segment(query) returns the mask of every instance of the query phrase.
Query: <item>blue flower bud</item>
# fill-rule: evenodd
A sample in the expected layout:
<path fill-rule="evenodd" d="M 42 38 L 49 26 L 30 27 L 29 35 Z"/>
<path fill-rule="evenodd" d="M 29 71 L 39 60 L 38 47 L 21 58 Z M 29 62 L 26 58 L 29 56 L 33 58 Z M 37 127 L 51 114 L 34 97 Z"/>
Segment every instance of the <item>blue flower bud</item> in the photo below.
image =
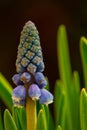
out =
<path fill-rule="evenodd" d="M 42 51 L 40 44 L 40 41 L 39 34 L 34 24 L 34 22 L 33 24 L 30 20 L 29 22 L 27 22 L 23 28 L 22 33 L 21 31 L 20 43 L 18 47 L 18 53 L 16 63 L 16 69 L 18 73 L 22 73 L 26 71 L 33 73 L 37 72 L 38 71 L 42 72 L 43 70 L 44 72 L 44 64 L 43 60 Z"/>
<path fill-rule="evenodd" d="M 24 86 L 20 85 L 18 86 L 17 87 L 13 89 L 12 96 L 12 98 L 14 106 L 24 106 L 25 105 L 26 95 L 26 90 Z"/>
<path fill-rule="evenodd" d="M 53 102 L 53 96 L 50 92 L 45 89 L 41 89 L 41 90 L 40 103 L 42 104 L 46 104 L 47 105 Z"/>
<path fill-rule="evenodd" d="M 37 67 L 37 72 L 43 72 L 45 67 L 43 62 L 41 61 L 39 65 Z"/>
<path fill-rule="evenodd" d="M 23 83 L 27 83 L 31 80 L 31 76 L 28 72 L 24 72 L 21 76 L 20 78 Z"/>
<path fill-rule="evenodd" d="M 37 72 L 36 74 L 35 72 L 35 81 L 41 89 L 47 85 L 47 82 L 44 76 L 41 72 Z"/>
<path fill-rule="evenodd" d="M 41 95 L 41 93 L 39 87 L 38 88 L 37 84 L 33 84 L 29 86 L 28 95 L 29 96 L 33 99 L 31 100 L 38 100 Z"/>
<path fill-rule="evenodd" d="M 20 84 L 22 85 L 23 83 L 20 79 L 20 74 L 15 74 L 12 78 L 13 83 L 17 85 L 21 85 Z"/>

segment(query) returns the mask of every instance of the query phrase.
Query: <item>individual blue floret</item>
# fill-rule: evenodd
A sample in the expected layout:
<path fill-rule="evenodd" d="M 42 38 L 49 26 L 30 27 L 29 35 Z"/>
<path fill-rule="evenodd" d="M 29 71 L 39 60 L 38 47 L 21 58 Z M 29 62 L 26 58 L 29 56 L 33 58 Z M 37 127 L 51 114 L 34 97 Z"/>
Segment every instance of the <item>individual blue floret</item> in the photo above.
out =
<path fill-rule="evenodd" d="M 43 72 L 45 67 L 43 62 L 41 61 L 39 65 L 37 67 L 37 72 Z"/>
<path fill-rule="evenodd" d="M 39 87 L 38 88 L 37 84 L 33 84 L 29 86 L 28 95 L 28 96 L 32 98 L 32 100 L 38 100 L 41 95 L 41 93 Z"/>
<path fill-rule="evenodd" d="M 28 72 L 24 72 L 21 76 L 20 78 L 23 83 L 27 83 L 31 80 L 31 76 Z"/>
<path fill-rule="evenodd" d="M 43 74 L 44 73 L 38 72 L 36 73 L 35 74 L 35 81 L 41 89 L 47 85 L 47 82 Z"/>
<path fill-rule="evenodd" d="M 14 106 L 24 106 L 25 105 L 26 95 L 26 90 L 24 86 L 22 85 L 18 85 L 17 87 L 13 89 L 12 96 L 12 98 Z"/>
<path fill-rule="evenodd" d="M 20 79 L 20 75 L 22 74 L 15 74 L 12 78 L 13 83 L 17 85 L 21 85 L 20 84 L 22 85 L 23 83 Z"/>
<path fill-rule="evenodd" d="M 47 105 L 52 103 L 53 101 L 53 96 L 50 92 L 45 89 L 41 89 L 41 90 L 40 103 L 43 104 Z"/>

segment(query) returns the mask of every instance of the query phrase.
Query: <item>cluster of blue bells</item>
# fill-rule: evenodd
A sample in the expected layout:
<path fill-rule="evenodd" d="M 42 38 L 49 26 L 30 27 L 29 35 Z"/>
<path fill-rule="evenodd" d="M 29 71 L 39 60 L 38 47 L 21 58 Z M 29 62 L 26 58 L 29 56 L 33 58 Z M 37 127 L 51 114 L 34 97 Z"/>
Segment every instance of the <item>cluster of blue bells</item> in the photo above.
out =
<path fill-rule="evenodd" d="M 49 91 L 45 89 L 45 87 L 47 84 L 47 82 L 43 74 L 44 73 L 38 72 L 37 72 L 33 75 L 27 72 L 22 73 L 24 74 L 15 74 L 12 78 L 13 82 L 17 85 L 17 87 L 13 89 L 12 96 L 13 104 L 16 106 L 22 106 L 26 104 L 26 86 L 25 88 L 26 84 L 28 86 L 29 83 L 33 81 L 33 82 L 30 86 L 29 84 L 28 91 L 28 96 L 33 100 L 39 100 L 41 104 L 47 104 L 45 105 L 52 103 L 53 101 L 53 96 Z"/>
<path fill-rule="evenodd" d="M 12 78 L 13 82 L 17 85 L 17 87 L 13 89 L 12 96 L 13 104 L 16 106 L 20 105 L 18 106 L 25 105 L 26 103 L 26 99 L 27 95 L 33 100 L 39 100 L 41 104 L 49 104 L 53 102 L 53 96 L 49 91 L 45 89 L 45 87 L 47 84 L 47 82 L 42 72 L 44 71 L 44 65 L 42 53 L 42 49 L 40 45 L 40 40 L 38 31 L 34 24 L 30 21 L 28 21 L 23 28 L 22 32 L 21 33 L 20 39 L 20 43 L 18 47 L 17 57 L 16 64 L 16 68 L 17 74 L 15 74 Z M 28 87 L 28 91 L 26 90 L 26 86 Z"/>

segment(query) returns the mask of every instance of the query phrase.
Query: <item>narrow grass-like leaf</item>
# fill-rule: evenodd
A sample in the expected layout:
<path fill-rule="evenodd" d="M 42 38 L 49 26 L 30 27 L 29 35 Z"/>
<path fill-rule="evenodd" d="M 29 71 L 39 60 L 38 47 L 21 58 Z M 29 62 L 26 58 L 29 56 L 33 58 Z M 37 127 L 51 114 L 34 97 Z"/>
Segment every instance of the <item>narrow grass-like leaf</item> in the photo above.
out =
<path fill-rule="evenodd" d="M 12 116 L 11 116 L 10 112 L 6 109 L 4 113 L 4 122 L 5 130 L 17 130 L 17 128 Z"/>
<path fill-rule="evenodd" d="M 73 119 L 72 122 L 73 120 L 74 130 L 75 130 L 79 129 L 80 130 L 80 114 L 79 115 L 80 111 L 79 107 L 80 105 L 80 82 L 79 75 L 77 71 L 75 71 L 73 72 L 72 85 L 72 96 L 71 94 L 72 107 L 73 108 L 72 111 L 73 116 L 72 114 Z"/>
<path fill-rule="evenodd" d="M 0 97 L 10 110 L 12 110 L 12 98 L 11 100 L 12 87 L 11 86 L 2 74 L 0 72 Z"/>
<path fill-rule="evenodd" d="M 21 127 L 21 125 L 19 120 L 18 113 L 16 107 L 13 107 L 13 112 L 12 110 L 13 114 L 12 112 L 13 116 L 13 118 L 18 129 L 19 130 L 23 129 Z"/>
<path fill-rule="evenodd" d="M 42 110 L 42 103 L 41 105 L 38 99 L 36 102 L 36 106 L 37 114 L 37 116 L 40 110 L 41 108 Z"/>
<path fill-rule="evenodd" d="M 56 125 L 60 125 L 62 123 L 62 119 L 63 117 L 61 116 L 65 116 L 63 115 L 65 111 L 65 106 L 64 108 L 65 104 L 64 105 L 65 101 L 65 94 L 63 88 L 63 86 L 60 80 L 56 81 L 54 93 L 54 109 L 55 117 Z"/>
<path fill-rule="evenodd" d="M 58 58 L 59 68 L 60 76 L 66 86 L 65 87 L 69 86 L 68 87 L 67 89 L 72 89 L 69 87 L 72 87 L 68 85 L 70 85 L 71 77 L 71 71 L 70 60 L 68 46 L 68 42 L 67 37 L 66 30 L 64 25 L 61 25 L 59 28 L 58 32 L 57 43 L 57 48 Z"/>
<path fill-rule="evenodd" d="M 73 74 L 73 80 L 75 81 L 73 81 L 75 85 L 74 88 L 75 93 L 76 92 L 78 96 L 76 97 L 79 97 L 80 91 L 80 80 L 79 75 L 77 71 L 74 71 Z"/>
<path fill-rule="evenodd" d="M 69 110 L 68 106 L 67 105 L 68 103 L 67 102 L 66 95 L 63 84 L 61 81 L 62 80 L 58 80 L 57 82 L 56 80 L 54 95 L 54 99 L 55 99 L 54 103 L 55 109 L 54 108 L 55 112 L 54 110 L 55 115 L 56 127 L 58 126 L 56 125 L 61 125 L 62 127 L 62 129 L 67 130 L 71 128 L 71 121 L 69 116 L 70 116 L 68 112 Z"/>
<path fill-rule="evenodd" d="M 83 68 L 84 76 L 84 80 L 86 89 L 87 91 L 87 39 L 85 37 L 81 37 L 80 42 L 80 49 L 82 61 Z"/>
<path fill-rule="evenodd" d="M 24 107 L 22 107 L 19 112 L 19 116 L 21 127 L 22 125 L 22 130 L 27 130 L 27 125 L 26 116 L 26 112 Z"/>
<path fill-rule="evenodd" d="M 2 116 L 1 109 L 0 111 L 0 130 L 3 130 L 3 125 Z"/>
<path fill-rule="evenodd" d="M 80 120 L 81 126 L 81 130 L 87 130 L 87 93 L 85 89 L 83 88 L 81 92 L 80 99 Z"/>
<path fill-rule="evenodd" d="M 66 99 L 67 113 L 69 122 L 68 126 L 70 127 L 67 129 L 73 130 L 74 128 L 73 116 L 73 112 L 72 97 L 72 85 L 71 81 L 72 77 L 72 73 L 70 64 L 70 60 L 68 47 L 68 43 L 67 38 L 66 29 L 64 25 L 61 25 L 59 28 L 58 33 L 58 35 L 57 44 L 58 42 L 57 47 L 58 56 L 59 70 L 61 79 L 63 83 L 66 95 Z"/>
<path fill-rule="evenodd" d="M 43 105 L 43 107 L 42 107 L 45 112 L 46 123 L 47 125 L 47 130 L 54 130 L 54 121 L 53 121 L 51 113 L 49 109 L 49 106 Z"/>
<path fill-rule="evenodd" d="M 42 108 L 39 112 L 37 120 L 37 130 L 47 130 L 47 125 L 46 120 L 45 113 L 43 109 Z"/>
<path fill-rule="evenodd" d="M 54 121 L 50 112 L 49 110 L 49 123 L 48 130 L 54 130 L 55 128 Z"/>
<path fill-rule="evenodd" d="M 48 129 L 49 127 L 49 117 L 50 119 L 49 114 L 49 110 L 48 106 L 44 105 L 42 105 L 42 108 L 44 112 L 46 121 L 47 127 Z"/>
<path fill-rule="evenodd" d="M 27 130 L 26 118 L 26 114 L 25 109 L 24 107 L 13 107 L 13 117 L 15 121 L 16 125 L 18 129 L 19 130 Z"/>
<path fill-rule="evenodd" d="M 56 130 L 62 130 L 61 126 L 59 124 Z"/>

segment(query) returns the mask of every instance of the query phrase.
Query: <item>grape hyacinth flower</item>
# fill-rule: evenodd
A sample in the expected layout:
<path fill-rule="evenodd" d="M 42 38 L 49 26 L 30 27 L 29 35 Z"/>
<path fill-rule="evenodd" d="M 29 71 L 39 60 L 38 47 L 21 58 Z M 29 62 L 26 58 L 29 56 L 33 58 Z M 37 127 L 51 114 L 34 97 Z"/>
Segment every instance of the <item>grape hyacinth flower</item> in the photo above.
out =
<path fill-rule="evenodd" d="M 16 106 L 21 106 L 26 105 L 27 122 L 28 126 L 28 130 L 36 130 L 36 121 L 35 117 L 36 117 L 35 111 L 36 107 L 35 102 L 37 100 L 39 100 L 41 104 L 49 104 L 53 102 L 53 97 L 51 93 L 45 89 L 44 89 L 47 84 L 47 82 L 42 72 L 44 71 L 44 65 L 42 53 L 42 49 L 40 45 L 40 41 L 39 34 L 36 27 L 35 26 L 31 21 L 28 21 L 23 28 L 22 33 L 21 31 L 20 42 L 18 48 L 16 64 L 16 68 L 17 74 L 15 74 L 12 78 L 13 82 L 17 85 L 17 87 L 13 89 L 12 96 L 13 104 Z M 32 121 L 33 119 L 33 125 L 31 121 Z M 32 114 L 34 115 L 31 115 Z"/>
<path fill-rule="evenodd" d="M 12 78 L 13 83 L 16 85 L 18 85 L 23 84 L 21 80 L 20 79 L 20 74 L 15 74 Z"/>
<path fill-rule="evenodd" d="M 41 89 L 41 90 L 40 103 L 42 104 L 46 104 L 47 105 L 53 102 L 53 96 L 50 92 L 45 89 Z"/>
<path fill-rule="evenodd" d="M 28 72 L 24 72 L 21 76 L 20 79 L 23 83 L 27 83 L 31 80 L 31 76 Z"/>
<path fill-rule="evenodd" d="M 41 72 L 37 72 L 35 75 L 35 80 L 38 85 L 41 89 L 47 85 L 47 82 L 44 76 Z"/>
<path fill-rule="evenodd" d="M 26 90 L 24 86 L 20 85 L 18 86 L 13 90 L 12 95 L 12 99 L 15 107 L 16 106 L 20 106 L 21 104 L 21 106 L 24 105 L 25 105 L 26 94 Z"/>
<path fill-rule="evenodd" d="M 30 85 L 28 92 L 28 94 L 32 99 L 33 100 L 38 100 L 41 95 L 41 93 L 39 87 L 38 88 L 37 84 L 34 84 Z"/>

